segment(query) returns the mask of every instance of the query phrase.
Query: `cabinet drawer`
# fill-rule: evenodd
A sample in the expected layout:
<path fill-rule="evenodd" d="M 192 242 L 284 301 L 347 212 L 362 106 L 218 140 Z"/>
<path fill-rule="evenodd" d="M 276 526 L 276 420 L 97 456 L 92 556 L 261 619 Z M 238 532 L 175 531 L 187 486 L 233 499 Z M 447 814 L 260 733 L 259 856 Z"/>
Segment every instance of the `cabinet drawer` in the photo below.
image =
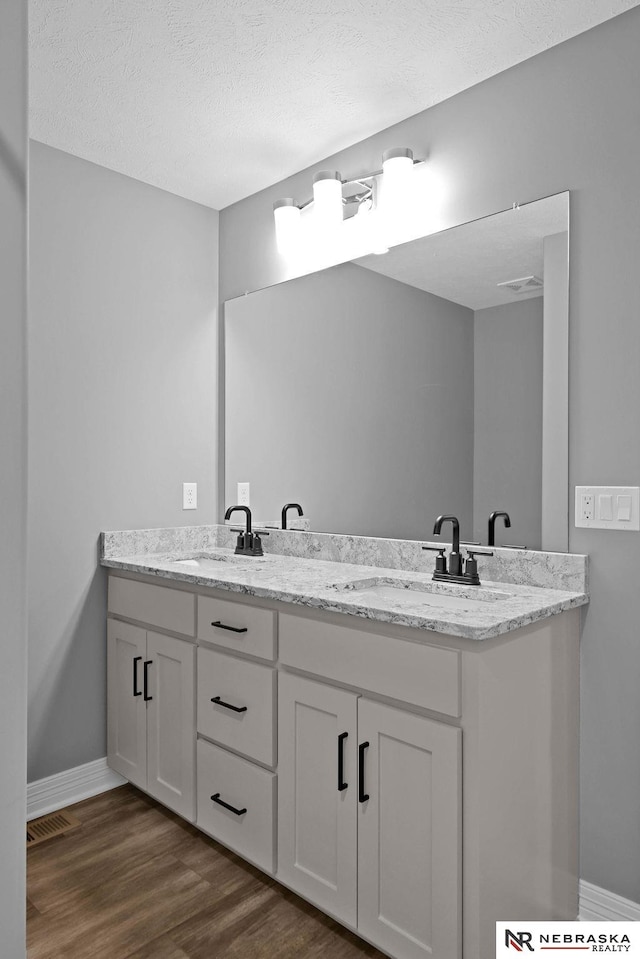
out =
<path fill-rule="evenodd" d="M 279 629 L 280 661 L 284 664 L 402 701 L 420 706 L 454 717 L 460 716 L 460 655 L 457 651 L 419 644 L 354 628 L 344 627 L 286 614 L 280 614 Z"/>
<path fill-rule="evenodd" d="M 190 636 L 195 636 L 195 597 L 190 593 L 118 577 L 111 575 L 109 579 L 108 594 L 108 609 L 110 613 Z"/>
<path fill-rule="evenodd" d="M 274 700 L 275 672 L 273 668 L 200 647 L 198 651 L 198 732 L 222 744 L 268 765 L 274 765 Z M 219 697 L 225 705 L 212 702 L 213 697 Z"/>
<path fill-rule="evenodd" d="M 198 600 L 198 638 L 212 642 L 230 649 L 234 649 L 272 661 L 275 659 L 275 612 L 246 605 L 199 595 Z"/>
<path fill-rule="evenodd" d="M 197 748 L 197 826 L 261 868 L 274 874 L 274 823 L 276 779 L 275 775 L 212 744 L 198 739 Z M 238 814 L 211 800 L 213 795 L 242 813 Z"/>

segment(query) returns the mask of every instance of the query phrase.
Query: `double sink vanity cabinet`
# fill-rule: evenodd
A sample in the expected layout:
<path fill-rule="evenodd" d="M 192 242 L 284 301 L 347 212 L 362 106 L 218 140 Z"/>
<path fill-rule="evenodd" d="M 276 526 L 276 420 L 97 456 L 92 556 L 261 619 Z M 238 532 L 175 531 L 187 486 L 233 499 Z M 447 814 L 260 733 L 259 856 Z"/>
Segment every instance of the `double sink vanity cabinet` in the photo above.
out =
<path fill-rule="evenodd" d="M 578 609 L 568 609 L 517 630 L 481 641 L 122 569 L 110 569 L 108 609 L 108 763 L 129 780 L 395 959 L 488 959 L 493 956 L 496 919 L 575 919 L 577 913 Z"/>

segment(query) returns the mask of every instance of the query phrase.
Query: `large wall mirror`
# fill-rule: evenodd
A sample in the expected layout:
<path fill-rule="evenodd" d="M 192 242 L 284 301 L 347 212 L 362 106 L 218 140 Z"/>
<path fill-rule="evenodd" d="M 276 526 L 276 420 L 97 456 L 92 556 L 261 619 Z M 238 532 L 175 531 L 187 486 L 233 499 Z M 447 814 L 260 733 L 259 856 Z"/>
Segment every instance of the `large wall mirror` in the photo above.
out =
<path fill-rule="evenodd" d="M 567 550 L 567 457 L 568 193 L 537 201 L 401 245 L 380 256 L 373 255 L 298 278 L 228 301 L 225 305 L 225 502 L 236 503 L 237 482 L 250 482 L 252 511 L 257 522 L 273 522 L 285 502 L 301 502 L 313 530 L 420 540 L 432 538 L 433 520 L 443 512 L 459 516 L 463 540 L 486 543 L 488 513 L 497 509 L 510 513 L 511 529 L 500 529 L 498 543 L 535 548 Z"/>

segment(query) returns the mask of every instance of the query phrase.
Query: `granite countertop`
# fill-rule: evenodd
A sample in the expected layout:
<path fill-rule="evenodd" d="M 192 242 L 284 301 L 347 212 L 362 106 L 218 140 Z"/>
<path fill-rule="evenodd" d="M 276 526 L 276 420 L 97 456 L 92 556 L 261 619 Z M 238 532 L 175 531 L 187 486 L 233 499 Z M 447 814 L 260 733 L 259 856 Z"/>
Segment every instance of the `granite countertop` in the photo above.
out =
<path fill-rule="evenodd" d="M 235 556 L 231 548 L 209 547 L 205 550 L 182 550 L 125 555 L 103 555 L 101 562 L 106 567 L 267 599 L 475 640 L 495 637 L 589 602 L 586 592 L 504 582 L 485 581 L 478 587 L 433 582 L 430 572 L 339 562 L 273 553 L 262 557 Z"/>

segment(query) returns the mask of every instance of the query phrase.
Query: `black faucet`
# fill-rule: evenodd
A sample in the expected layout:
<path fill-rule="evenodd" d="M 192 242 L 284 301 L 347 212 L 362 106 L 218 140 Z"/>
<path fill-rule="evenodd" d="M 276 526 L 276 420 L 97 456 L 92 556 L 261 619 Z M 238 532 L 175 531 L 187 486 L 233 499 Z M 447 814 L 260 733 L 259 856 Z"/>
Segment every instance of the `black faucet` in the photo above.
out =
<path fill-rule="evenodd" d="M 447 571 L 447 560 L 445 554 L 446 547 L 423 546 L 422 549 L 438 551 L 433 577 L 434 580 L 454 582 L 470 585 L 480 585 L 477 564 L 476 555 L 484 555 L 493 556 L 492 552 L 477 550 L 468 550 L 468 557 L 464 564 L 464 573 L 462 566 L 462 558 L 460 554 L 460 538 L 459 521 L 454 515 L 448 514 L 439 516 L 435 522 L 433 531 L 436 536 L 440 534 L 443 523 L 448 521 L 452 523 L 453 533 L 452 549 L 449 558 L 449 567 Z"/>
<path fill-rule="evenodd" d="M 443 522 L 452 522 L 453 536 L 452 549 L 449 558 L 449 576 L 454 576 L 461 575 L 462 571 L 462 562 L 460 552 L 460 532 L 459 521 L 457 517 L 451 514 L 446 514 L 438 517 L 434 525 L 433 531 L 434 535 L 440 535 Z"/>
<path fill-rule="evenodd" d="M 503 517 L 505 527 L 510 529 L 511 523 L 509 515 L 506 511 L 494 511 L 489 515 L 488 526 L 488 546 L 495 546 L 495 522 L 498 517 Z"/>
<path fill-rule="evenodd" d="M 235 550 L 236 554 L 252 556 L 263 556 L 263 550 L 260 536 L 256 533 L 252 532 L 252 517 L 250 508 L 243 505 L 236 505 L 228 508 L 225 513 L 225 521 L 229 520 L 232 514 L 236 511 L 241 511 L 245 513 L 246 517 L 246 528 L 244 532 L 240 531 L 238 535 Z"/>
<path fill-rule="evenodd" d="M 281 518 L 282 516 L 281 527 L 283 530 L 287 530 L 287 513 L 289 509 L 296 509 L 300 517 L 304 515 L 302 508 L 299 504 L 295 503 L 290 503 L 285 505 L 282 509 Z"/>

